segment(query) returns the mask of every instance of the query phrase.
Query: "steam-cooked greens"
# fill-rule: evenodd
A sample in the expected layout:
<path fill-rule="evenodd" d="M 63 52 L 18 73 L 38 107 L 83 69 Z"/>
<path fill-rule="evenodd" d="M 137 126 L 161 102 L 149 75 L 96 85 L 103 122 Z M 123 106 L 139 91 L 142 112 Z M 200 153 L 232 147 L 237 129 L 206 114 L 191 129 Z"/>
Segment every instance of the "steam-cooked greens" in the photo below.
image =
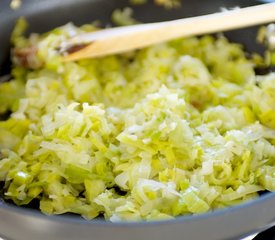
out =
<path fill-rule="evenodd" d="M 94 29 L 90 24 L 77 28 L 70 24 L 42 35 L 33 35 L 26 39 L 20 35 L 25 25 L 22 21 L 15 30 L 14 38 L 12 81 L 0 84 L 0 113 L 12 111 L 10 119 L 0 122 L 0 179 L 4 184 L 4 196 L 19 205 L 29 204 L 33 199 L 39 199 L 41 211 L 46 214 L 77 213 L 89 219 L 102 214 L 111 221 L 158 220 L 185 214 L 201 213 L 237 204 L 256 197 L 261 190 L 275 191 L 275 72 L 264 76 L 256 76 L 253 69 L 259 57 L 248 59 L 241 46 L 221 37 L 217 39 L 210 36 L 177 40 L 122 55 L 63 63 L 56 49 L 60 42 L 73 34 Z"/>

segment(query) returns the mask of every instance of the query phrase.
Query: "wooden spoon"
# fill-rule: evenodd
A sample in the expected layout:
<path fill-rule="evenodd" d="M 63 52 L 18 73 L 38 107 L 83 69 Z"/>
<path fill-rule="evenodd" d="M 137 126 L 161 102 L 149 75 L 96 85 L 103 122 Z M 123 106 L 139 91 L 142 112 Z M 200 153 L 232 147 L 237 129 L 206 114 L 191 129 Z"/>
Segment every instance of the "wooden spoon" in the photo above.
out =
<path fill-rule="evenodd" d="M 156 23 L 144 24 L 106 29 L 75 36 L 60 45 L 61 52 L 64 56 L 64 61 L 73 61 L 87 58 L 98 57 L 126 52 L 132 50 L 142 48 L 154 44 L 163 42 L 177 38 L 204 34 L 235 29 L 272 22 L 275 21 L 275 3 L 264 4 L 240 9 L 236 9 L 207 15 L 182 19 Z"/>

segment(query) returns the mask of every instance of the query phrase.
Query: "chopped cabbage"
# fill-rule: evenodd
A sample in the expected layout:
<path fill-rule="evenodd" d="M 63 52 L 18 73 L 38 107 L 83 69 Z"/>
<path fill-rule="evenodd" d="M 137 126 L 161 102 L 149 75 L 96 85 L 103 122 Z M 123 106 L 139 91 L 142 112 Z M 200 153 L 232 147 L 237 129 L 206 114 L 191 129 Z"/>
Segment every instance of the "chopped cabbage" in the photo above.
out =
<path fill-rule="evenodd" d="M 121 26 L 126 26 L 136 24 L 138 23 L 138 21 L 134 19 L 132 15 L 133 15 L 133 10 L 131 8 L 127 7 L 126 8 L 119 10 L 121 9 L 115 9 L 113 13 L 112 14 L 112 20 L 116 25 Z"/>
<path fill-rule="evenodd" d="M 32 35 L 27 39 L 21 35 L 26 25 L 21 19 L 13 35 L 14 50 L 12 80 L 0 85 L 0 113 L 11 112 L 9 119 L 0 122 L 0 181 L 4 182 L 4 197 L 20 205 L 28 204 L 35 199 L 39 199 L 41 212 L 48 214 L 77 213 L 89 220 L 101 215 L 112 221 L 162 220 L 185 214 L 198 214 L 240 203 L 257 197 L 259 191 L 275 191 L 275 75 L 256 76 L 253 69 L 256 63 L 247 57 L 241 46 L 221 37 L 216 39 L 210 36 L 195 38 L 180 39 L 125 54 L 66 63 L 62 62 L 55 49 L 66 38 L 77 33 L 94 30 L 92 24 L 77 28 L 69 24 L 42 35 Z"/>

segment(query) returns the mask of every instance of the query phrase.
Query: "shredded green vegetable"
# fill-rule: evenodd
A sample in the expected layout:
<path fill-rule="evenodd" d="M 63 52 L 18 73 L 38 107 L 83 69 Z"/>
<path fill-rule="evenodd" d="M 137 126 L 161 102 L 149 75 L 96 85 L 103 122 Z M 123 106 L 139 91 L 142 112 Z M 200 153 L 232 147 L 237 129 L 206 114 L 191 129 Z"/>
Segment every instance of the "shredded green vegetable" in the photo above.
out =
<path fill-rule="evenodd" d="M 56 48 L 64 39 L 77 33 L 94 30 L 93 26 L 87 25 L 77 28 L 69 24 L 41 35 L 31 35 L 28 39 L 21 36 L 26 25 L 21 20 L 14 32 L 12 81 L 0 84 L 1 113 L 12 112 L 8 120 L 0 122 L 0 181 L 4 182 L 4 197 L 19 205 L 29 204 L 34 199 L 39 199 L 41 212 L 48 214 L 77 213 L 89 220 L 103 214 L 105 218 L 114 221 L 159 220 L 186 214 L 197 214 L 234 205 L 257 197 L 259 191 L 275 191 L 275 73 L 257 77 L 254 71 L 255 61 L 247 58 L 241 45 L 229 42 L 224 36 L 217 39 L 209 36 L 176 40 L 137 51 L 98 59 L 91 59 L 65 63 L 61 61 Z"/>
<path fill-rule="evenodd" d="M 136 24 L 140 23 L 134 18 L 133 17 L 133 12 L 132 8 L 127 7 L 123 9 L 115 9 L 112 14 L 111 18 L 114 23 L 118 26 L 127 26 Z"/>

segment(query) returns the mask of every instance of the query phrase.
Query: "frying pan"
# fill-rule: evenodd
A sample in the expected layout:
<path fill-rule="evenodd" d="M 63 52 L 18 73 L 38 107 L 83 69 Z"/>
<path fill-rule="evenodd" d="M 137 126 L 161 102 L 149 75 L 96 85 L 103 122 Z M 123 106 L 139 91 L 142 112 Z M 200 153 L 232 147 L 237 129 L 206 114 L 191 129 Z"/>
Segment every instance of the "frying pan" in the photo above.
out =
<path fill-rule="evenodd" d="M 69 214 L 58 216 L 46 216 L 40 213 L 35 206 L 19 207 L 3 201 L 0 202 L 0 236 L 9 239 L 19 240 L 32 239 L 46 240 L 64 239 L 68 240 L 75 239 L 108 240 L 124 240 L 128 239 L 135 240 L 173 240 L 178 239 L 203 240 L 239 239 L 255 232 L 261 231 L 275 224 L 275 193 L 265 193 L 255 200 L 247 202 L 237 206 L 200 215 L 178 217 L 173 220 L 156 222 L 122 223 L 111 223 L 101 219 L 87 221 L 78 216 Z M 6 74 L 10 71 L 9 52 L 9 38 L 16 19 L 20 16 L 25 16 L 30 24 L 29 32 L 44 32 L 71 21 L 78 25 L 100 19 L 103 25 L 110 24 L 110 15 L 115 8 L 122 8 L 129 5 L 127 0 L 24 0 L 21 8 L 15 11 L 9 8 L 10 0 L 0 0 L 0 76 Z M 237 6 L 241 7 L 258 4 L 258 1 L 246 0 L 210 0 L 206 1 L 196 0 L 183 0 L 181 8 L 173 10 L 166 10 L 151 3 L 141 6 L 134 7 L 135 13 L 135 18 L 143 22 L 150 22 L 175 19 L 184 17 L 188 17 L 220 11 L 221 7 L 231 8 Z M 256 44 L 255 40 L 258 29 L 254 27 L 225 33 L 230 40 L 244 44 L 248 52 L 263 52 L 263 47 Z"/>

